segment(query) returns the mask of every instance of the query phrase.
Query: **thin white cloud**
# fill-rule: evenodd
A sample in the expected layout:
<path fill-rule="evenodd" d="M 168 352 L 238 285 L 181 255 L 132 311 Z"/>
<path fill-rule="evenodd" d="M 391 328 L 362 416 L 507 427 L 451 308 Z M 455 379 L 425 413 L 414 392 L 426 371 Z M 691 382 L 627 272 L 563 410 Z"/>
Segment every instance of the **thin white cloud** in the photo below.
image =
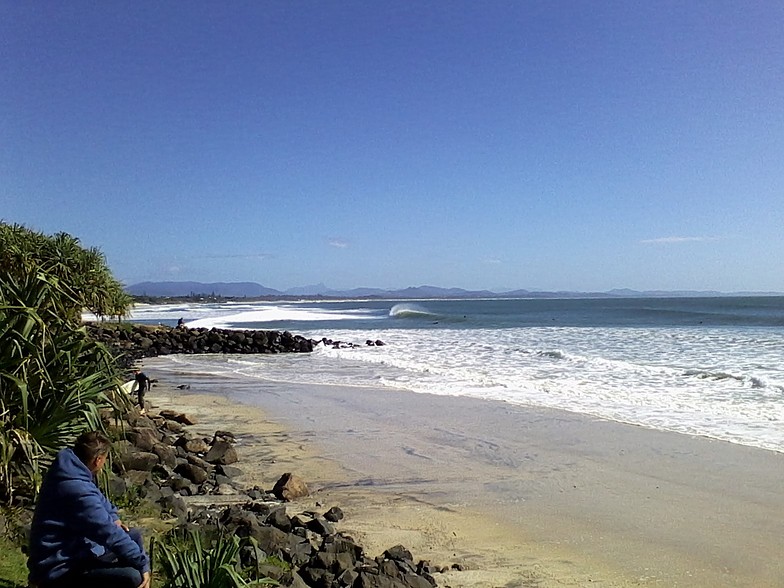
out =
<path fill-rule="evenodd" d="M 328 238 L 327 241 L 328 245 L 332 246 L 332 247 L 344 249 L 349 247 L 349 243 L 345 240 L 340 238 Z"/>
<path fill-rule="evenodd" d="M 487 258 L 482 261 L 486 264 L 494 265 L 498 265 L 502 264 L 502 263 L 501 259 L 495 258 Z"/>
<path fill-rule="evenodd" d="M 674 244 L 692 242 L 699 242 L 716 241 L 715 237 L 685 236 L 672 236 L 668 237 L 664 237 L 640 240 L 640 244 Z"/>
<path fill-rule="evenodd" d="M 274 257 L 270 254 L 260 253 L 256 253 L 254 254 L 234 254 L 212 255 L 203 256 L 195 257 L 195 259 L 215 259 L 219 260 L 224 259 L 236 259 L 259 260 L 265 260 Z"/>

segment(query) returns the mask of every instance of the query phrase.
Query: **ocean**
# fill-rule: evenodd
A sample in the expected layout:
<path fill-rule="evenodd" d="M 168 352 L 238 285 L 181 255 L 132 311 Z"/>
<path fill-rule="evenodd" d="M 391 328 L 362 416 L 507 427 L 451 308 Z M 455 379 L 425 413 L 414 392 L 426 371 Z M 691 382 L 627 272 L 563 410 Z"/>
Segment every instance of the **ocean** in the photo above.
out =
<path fill-rule="evenodd" d="M 784 451 L 784 297 L 720 297 L 712 298 L 506 299 L 238 302 L 215 304 L 137 305 L 130 318 L 133 322 L 174 325 L 182 317 L 189 327 L 285 330 L 317 340 L 325 338 L 357 346 L 318 345 L 313 354 L 253 355 L 181 355 L 164 358 L 180 370 L 301 385 L 319 384 L 386 389 L 391 394 L 400 389 L 447 396 L 467 396 L 522 405 L 554 408 L 646 427 L 708 437 L 776 451 Z M 366 345 L 379 339 L 384 345 Z"/>

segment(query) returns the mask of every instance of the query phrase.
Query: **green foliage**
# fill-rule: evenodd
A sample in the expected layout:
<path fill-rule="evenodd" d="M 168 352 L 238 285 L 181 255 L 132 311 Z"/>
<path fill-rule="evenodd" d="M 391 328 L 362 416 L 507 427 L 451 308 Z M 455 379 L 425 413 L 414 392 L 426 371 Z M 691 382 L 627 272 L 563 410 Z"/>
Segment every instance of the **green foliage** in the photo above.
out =
<path fill-rule="evenodd" d="M 241 588 L 266 585 L 279 585 L 276 581 L 269 578 L 258 578 L 250 581 L 242 576 L 238 570 L 239 565 L 240 539 L 234 535 L 227 536 L 221 535 L 216 538 L 210 548 L 204 545 L 202 536 L 198 532 L 192 531 L 185 536 L 175 533 L 153 540 L 151 548 L 151 557 L 160 562 L 164 577 L 162 588 Z"/>
<path fill-rule="evenodd" d="M 2 555 L 0 558 L 0 587 L 19 588 L 23 588 L 27 586 L 27 581 L 28 571 L 26 563 L 27 559 L 19 545 L 6 535 L 0 533 L 0 552 Z"/>
<path fill-rule="evenodd" d="M 40 484 L 43 471 L 58 450 L 70 444 L 82 432 L 101 428 L 99 407 L 111 407 L 122 411 L 125 400 L 116 392 L 119 382 L 113 358 L 107 349 L 90 338 L 80 320 L 81 311 L 87 304 L 93 311 L 111 308 L 119 312 L 121 300 L 111 293 L 101 294 L 96 290 L 106 283 L 106 267 L 97 251 L 87 252 L 78 247 L 78 241 L 64 234 L 51 239 L 15 226 L 0 224 L 0 344 L 0 497 L 10 500 L 19 480 L 35 492 Z"/>
<path fill-rule="evenodd" d="M 135 511 L 139 509 L 143 503 L 141 492 L 141 487 L 137 486 L 131 486 L 123 494 L 115 494 L 111 496 L 111 502 L 119 509 L 123 511 Z"/>
<path fill-rule="evenodd" d="M 291 564 L 285 561 L 274 555 L 267 557 L 259 563 L 263 563 L 271 565 L 281 569 L 285 572 L 292 570 Z"/>
<path fill-rule="evenodd" d="M 132 302 L 131 297 L 125 293 L 121 283 L 114 278 L 106 263 L 105 256 L 96 248 L 84 249 L 78 239 L 65 233 L 59 233 L 50 237 L 18 225 L 11 225 L 0 222 L 0 265 L 3 282 L 8 279 L 23 280 L 38 274 L 57 281 L 70 289 L 70 300 L 60 299 L 58 311 L 66 314 L 62 317 L 78 323 L 84 307 L 100 317 L 125 316 Z"/>

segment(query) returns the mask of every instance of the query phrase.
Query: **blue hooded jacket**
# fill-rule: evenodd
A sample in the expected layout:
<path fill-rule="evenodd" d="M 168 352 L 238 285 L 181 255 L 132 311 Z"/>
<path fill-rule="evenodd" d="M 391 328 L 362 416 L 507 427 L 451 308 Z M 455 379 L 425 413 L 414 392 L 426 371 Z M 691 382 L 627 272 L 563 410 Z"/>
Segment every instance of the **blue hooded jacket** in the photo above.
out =
<path fill-rule="evenodd" d="M 119 518 L 116 509 L 98 488 L 88 467 L 69 448 L 60 451 L 46 475 L 32 521 L 28 564 L 31 582 L 44 585 L 70 572 L 88 569 L 97 566 L 96 557 L 109 550 L 118 557 L 119 564 L 135 568 L 142 574 L 150 570 L 149 557 L 127 533 L 115 523 Z"/>

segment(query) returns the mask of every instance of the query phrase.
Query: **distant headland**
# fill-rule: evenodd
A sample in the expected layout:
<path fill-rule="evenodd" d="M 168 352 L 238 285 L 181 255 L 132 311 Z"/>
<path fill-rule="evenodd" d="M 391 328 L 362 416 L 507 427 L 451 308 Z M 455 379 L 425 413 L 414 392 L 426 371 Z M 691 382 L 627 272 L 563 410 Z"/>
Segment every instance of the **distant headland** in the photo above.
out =
<path fill-rule="evenodd" d="M 346 290 L 333 290 L 322 284 L 293 288 L 281 291 L 253 282 L 224 282 L 206 283 L 190 281 L 164 281 L 160 282 L 143 282 L 127 286 L 126 291 L 138 299 L 151 298 L 170 298 L 200 300 L 209 300 L 233 298 L 281 300 L 290 299 L 414 299 L 449 298 L 586 298 L 609 297 L 616 298 L 695 297 L 760 296 L 784 296 L 783 292 L 732 292 L 679 290 L 675 291 L 655 290 L 640 291 L 629 289 L 615 289 L 599 292 L 565 291 L 543 291 L 522 289 L 499 292 L 488 290 L 468 290 L 460 288 L 445 288 L 427 285 L 397 289 L 357 288 Z"/>

